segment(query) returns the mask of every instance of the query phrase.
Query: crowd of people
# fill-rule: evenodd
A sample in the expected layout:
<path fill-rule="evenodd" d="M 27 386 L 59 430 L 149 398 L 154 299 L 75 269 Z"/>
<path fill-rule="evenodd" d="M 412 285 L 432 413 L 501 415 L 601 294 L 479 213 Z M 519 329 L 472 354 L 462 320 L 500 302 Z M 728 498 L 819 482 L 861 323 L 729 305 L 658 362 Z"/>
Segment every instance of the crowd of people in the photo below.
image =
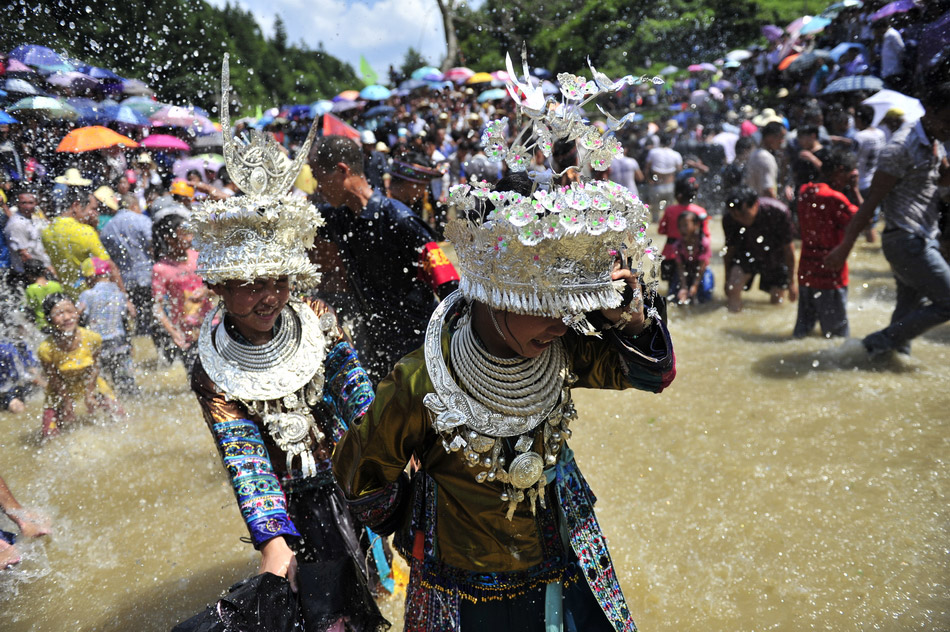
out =
<path fill-rule="evenodd" d="M 87 415 L 124 416 L 123 402 L 140 392 L 130 344 L 134 335 L 152 340 L 163 363 L 182 362 L 221 455 L 262 567 L 311 595 L 306 608 L 328 629 L 374 629 L 384 623 L 373 598 L 391 585 L 392 554 L 379 536 L 395 534 L 393 544 L 410 565 L 406 630 L 479 629 L 487 625 L 532 629 L 556 618 L 567 630 L 634 629 L 592 510 L 593 498 L 569 451 L 570 386 L 662 391 L 676 374 L 665 305 L 720 302 L 736 313 L 755 279 L 773 303 L 799 303 L 789 336 L 849 336 L 847 256 L 857 240 L 880 241 L 899 288 L 891 324 L 862 338 L 869 357 L 908 352 L 915 336 L 950 319 L 950 250 L 940 236 L 950 202 L 950 62 L 943 48 L 932 54 L 925 27 L 947 17 L 947 2 L 935 2 L 874 20 L 870 1 L 818 37 L 772 33 L 769 46 L 714 72 L 693 72 L 665 90 L 648 81 L 590 88 L 605 97 L 604 117 L 574 110 L 566 92 L 559 107 L 529 108 L 542 89 L 527 76 L 509 84 L 523 99 L 480 100 L 472 87 L 439 88 L 390 97 L 383 116 L 346 115 L 359 137 L 316 133 L 323 126 L 303 116 L 258 130 L 229 125 L 227 85 L 222 87 L 223 167 L 216 160 L 176 177 L 174 152 L 113 147 L 77 156 L 56 153 L 39 120 L 0 126 L 2 315 L 2 408 L 22 414 L 33 391 L 46 391 L 37 434 L 46 442 Z M 610 239 L 650 218 L 664 239 L 659 289 L 647 282 L 648 262 L 623 258 Z M 822 93 L 834 79 L 878 74 L 887 88 L 919 99 L 920 116 L 895 106 L 882 113 L 862 102 L 873 90 Z M 48 526 L 18 505 L 0 478 L 0 501 L 27 537 L 48 534 Z M 576 131 L 509 148 L 525 116 L 540 130 L 556 118 Z M 788 72 L 783 59 L 811 54 L 831 37 L 847 50 Z M 19 562 L 13 535 L 0 532 L 0 567 Z M 715 278 L 713 241 L 722 235 L 722 277 Z M 345 577 L 332 592 L 314 596 L 330 577 Z M 446 238 L 456 250 L 457 267 L 443 250 Z M 263 578 L 243 589 L 264 590 Z"/>

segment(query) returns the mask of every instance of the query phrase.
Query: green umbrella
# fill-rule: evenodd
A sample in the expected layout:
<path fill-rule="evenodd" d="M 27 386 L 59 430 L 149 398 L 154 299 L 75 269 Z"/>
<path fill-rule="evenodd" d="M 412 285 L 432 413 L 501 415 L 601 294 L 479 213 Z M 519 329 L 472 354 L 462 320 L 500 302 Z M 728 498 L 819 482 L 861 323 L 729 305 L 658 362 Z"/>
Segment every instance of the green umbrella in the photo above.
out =
<path fill-rule="evenodd" d="M 6 109 L 9 112 L 34 112 L 47 118 L 56 119 L 65 119 L 72 120 L 78 117 L 78 111 L 60 99 L 43 96 L 31 96 L 21 99 Z"/>
<path fill-rule="evenodd" d="M 146 117 L 150 117 L 163 107 L 166 105 L 164 104 L 146 97 L 131 97 L 122 101 L 121 105 L 127 106 L 136 111 L 142 114 Z"/>

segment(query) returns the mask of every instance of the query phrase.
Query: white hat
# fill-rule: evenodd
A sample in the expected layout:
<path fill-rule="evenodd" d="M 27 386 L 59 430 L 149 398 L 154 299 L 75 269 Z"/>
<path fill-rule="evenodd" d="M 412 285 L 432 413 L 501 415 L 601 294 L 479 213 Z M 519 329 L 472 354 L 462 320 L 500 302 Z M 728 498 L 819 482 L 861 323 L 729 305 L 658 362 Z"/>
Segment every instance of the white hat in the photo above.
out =
<path fill-rule="evenodd" d="M 92 180 L 82 177 L 82 176 L 78 168 L 68 168 L 63 176 L 59 176 L 54 179 L 55 183 L 83 187 L 92 185 Z"/>
<path fill-rule="evenodd" d="M 373 131 L 369 130 L 364 130 L 360 132 L 360 137 L 361 143 L 365 144 L 369 144 L 376 145 L 377 140 Z"/>

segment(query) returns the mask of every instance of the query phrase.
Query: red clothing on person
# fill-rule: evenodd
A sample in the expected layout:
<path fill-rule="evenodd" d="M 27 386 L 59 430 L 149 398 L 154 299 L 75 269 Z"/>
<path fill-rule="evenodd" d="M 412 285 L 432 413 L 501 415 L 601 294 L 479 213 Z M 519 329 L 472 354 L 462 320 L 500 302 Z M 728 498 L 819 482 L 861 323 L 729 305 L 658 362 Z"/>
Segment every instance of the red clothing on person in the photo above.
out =
<path fill-rule="evenodd" d="M 838 272 L 824 267 L 823 259 L 831 250 L 843 241 L 846 227 L 858 208 L 851 203 L 844 194 L 832 188 L 825 182 L 812 182 L 802 186 L 799 194 L 798 213 L 802 243 L 801 256 L 798 271 L 800 285 L 816 289 L 835 289 L 849 286 L 847 262 Z"/>
<path fill-rule="evenodd" d="M 179 261 L 164 258 L 153 265 L 152 289 L 153 298 L 159 305 L 167 305 L 170 310 L 167 314 L 172 323 L 182 331 L 189 342 L 197 340 L 200 328 L 205 316 L 213 307 L 211 296 L 201 277 L 196 273 L 198 252 L 189 248 L 187 260 Z"/>
<path fill-rule="evenodd" d="M 675 253 L 673 243 L 681 237 L 678 225 L 678 218 L 684 212 L 689 211 L 695 213 L 702 221 L 703 234 L 707 237 L 710 237 L 710 231 L 708 221 L 708 215 L 705 209 L 695 204 L 691 203 L 687 205 L 671 205 L 666 208 L 658 226 L 658 230 L 659 234 L 666 235 L 667 239 L 663 249 L 662 256 L 666 259 L 672 259 Z"/>

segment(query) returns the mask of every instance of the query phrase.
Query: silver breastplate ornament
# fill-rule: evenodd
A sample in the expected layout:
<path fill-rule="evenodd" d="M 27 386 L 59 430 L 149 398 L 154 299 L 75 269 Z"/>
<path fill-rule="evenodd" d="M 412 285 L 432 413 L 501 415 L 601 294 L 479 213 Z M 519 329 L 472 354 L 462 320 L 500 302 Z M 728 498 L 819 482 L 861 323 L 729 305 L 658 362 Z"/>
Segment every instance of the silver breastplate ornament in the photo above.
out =
<path fill-rule="evenodd" d="M 446 452 L 460 452 L 467 466 L 479 470 L 473 476 L 478 483 L 498 481 L 505 485 L 500 500 L 508 503 L 507 519 L 511 519 L 518 504 L 527 499 L 534 513 L 536 501 L 544 506 L 545 467 L 554 465 L 564 441 L 570 437 L 569 423 L 577 417 L 569 388 L 577 379 L 570 371 L 562 343 L 558 338 L 539 358 L 506 360 L 489 356 L 473 337 L 469 313 L 460 317 L 451 345 L 452 368 L 465 388 L 456 383 L 446 364 L 442 349 L 442 330 L 446 317 L 463 298 L 458 291 L 440 303 L 429 322 L 424 345 L 426 366 L 435 390 L 422 400 L 432 416 L 433 429 L 441 436 Z M 515 454 L 509 465 L 504 453 L 506 442 Z"/>
<path fill-rule="evenodd" d="M 327 335 L 336 330 L 336 319 L 330 314 L 317 315 L 303 302 L 292 299 L 283 309 L 272 339 L 263 345 L 251 345 L 233 338 L 223 323 L 223 306 L 218 307 L 205 318 L 199 337 L 199 354 L 204 370 L 228 399 L 239 402 L 247 408 L 249 413 L 260 417 L 277 446 L 285 453 L 288 473 L 293 469 L 294 460 L 299 457 L 301 471 L 304 477 L 316 475 L 316 465 L 312 452 L 314 441 L 323 441 L 324 435 L 310 410 L 321 401 L 324 384 L 324 361 L 327 350 Z"/>

